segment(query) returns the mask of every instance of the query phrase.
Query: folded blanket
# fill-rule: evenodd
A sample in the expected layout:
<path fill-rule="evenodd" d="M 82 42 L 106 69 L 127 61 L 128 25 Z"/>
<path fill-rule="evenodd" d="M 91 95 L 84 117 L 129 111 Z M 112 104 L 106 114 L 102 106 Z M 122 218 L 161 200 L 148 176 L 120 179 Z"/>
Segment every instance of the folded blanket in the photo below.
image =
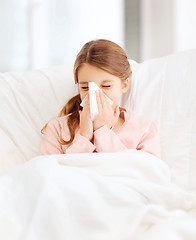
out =
<path fill-rule="evenodd" d="M 196 217 L 195 213 L 196 203 L 196 196 L 194 192 L 186 192 L 172 183 L 169 169 L 163 161 L 148 153 L 136 150 L 128 150 L 123 152 L 111 153 L 58 154 L 58 155 L 39 156 L 22 165 L 9 170 L 0 177 L 0 239 L 8 240 L 55 240 L 128 240 L 160 240 L 164 239 L 181 240 L 196 240 Z"/>

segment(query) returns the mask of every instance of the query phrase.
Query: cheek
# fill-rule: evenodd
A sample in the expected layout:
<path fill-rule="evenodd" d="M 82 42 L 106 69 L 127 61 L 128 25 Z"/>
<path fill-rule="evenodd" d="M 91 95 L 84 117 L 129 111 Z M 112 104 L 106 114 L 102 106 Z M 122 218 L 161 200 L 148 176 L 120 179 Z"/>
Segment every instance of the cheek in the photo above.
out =
<path fill-rule="evenodd" d="M 108 97 L 116 104 L 118 104 L 119 100 L 120 100 L 121 92 L 117 91 L 103 91 L 105 95 L 106 93 L 107 97 Z"/>

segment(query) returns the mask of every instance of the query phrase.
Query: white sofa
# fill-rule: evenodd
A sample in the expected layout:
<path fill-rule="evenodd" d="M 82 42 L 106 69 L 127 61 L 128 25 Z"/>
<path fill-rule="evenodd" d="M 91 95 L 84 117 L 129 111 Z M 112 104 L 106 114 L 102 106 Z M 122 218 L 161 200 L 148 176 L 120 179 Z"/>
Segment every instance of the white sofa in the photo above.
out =
<path fill-rule="evenodd" d="M 133 63 L 133 74 L 129 91 L 122 99 L 122 105 L 123 105 L 140 114 L 155 121 L 159 128 L 161 140 L 162 160 L 168 164 L 172 174 L 172 181 L 187 190 L 196 190 L 196 87 L 196 49 L 194 49 L 163 57 L 146 61 L 140 64 Z M 77 92 L 77 87 L 74 85 L 72 65 L 61 65 L 51 67 L 44 69 L 21 72 L 9 72 L 0 74 L 0 171 L 3 172 L 14 165 L 22 163 L 36 156 L 40 155 L 40 145 L 41 135 L 40 131 L 46 122 L 57 115 L 64 104 L 73 94 Z"/>

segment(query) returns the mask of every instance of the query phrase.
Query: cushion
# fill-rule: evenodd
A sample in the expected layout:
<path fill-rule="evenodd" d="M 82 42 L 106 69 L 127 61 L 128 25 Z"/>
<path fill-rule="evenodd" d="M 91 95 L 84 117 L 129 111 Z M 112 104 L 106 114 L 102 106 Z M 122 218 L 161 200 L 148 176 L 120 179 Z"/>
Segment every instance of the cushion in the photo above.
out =
<path fill-rule="evenodd" d="M 172 180 L 180 186 L 184 188 L 192 190 L 196 189 L 196 116 L 196 49 L 193 49 L 159 58 L 146 61 L 136 66 L 134 74 L 131 81 L 131 85 L 129 99 L 126 99 L 128 108 L 144 116 L 153 120 L 157 123 L 160 133 L 162 154 L 162 158 L 169 166 L 172 172 Z"/>
<path fill-rule="evenodd" d="M 72 66 L 66 65 L 61 65 L 48 68 L 23 72 L 15 72 L 1 73 L 0 76 L 0 126 L 6 134 L 19 149 L 21 153 L 25 158 L 27 160 L 33 157 L 41 154 L 40 149 L 41 134 L 40 131 L 43 126 L 52 118 L 57 116 L 59 112 L 69 98 L 73 95 L 76 90 L 74 83 L 72 71 Z"/>

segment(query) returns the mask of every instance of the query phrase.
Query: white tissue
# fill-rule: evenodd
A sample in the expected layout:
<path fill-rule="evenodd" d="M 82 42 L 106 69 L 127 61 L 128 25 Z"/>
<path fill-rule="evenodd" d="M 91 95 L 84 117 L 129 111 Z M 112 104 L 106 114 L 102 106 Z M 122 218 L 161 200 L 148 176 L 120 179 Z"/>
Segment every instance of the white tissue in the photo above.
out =
<path fill-rule="evenodd" d="M 88 86 L 89 88 L 89 97 L 90 111 L 91 119 L 94 120 L 95 115 L 98 114 L 98 107 L 96 98 L 96 94 L 95 92 L 100 89 L 99 88 L 94 82 L 89 82 Z M 113 103 L 113 101 L 104 94 L 111 106 Z M 87 94 L 80 105 L 83 107 L 84 106 L 84 102 L 86 101 L 87 96 Z"/>

